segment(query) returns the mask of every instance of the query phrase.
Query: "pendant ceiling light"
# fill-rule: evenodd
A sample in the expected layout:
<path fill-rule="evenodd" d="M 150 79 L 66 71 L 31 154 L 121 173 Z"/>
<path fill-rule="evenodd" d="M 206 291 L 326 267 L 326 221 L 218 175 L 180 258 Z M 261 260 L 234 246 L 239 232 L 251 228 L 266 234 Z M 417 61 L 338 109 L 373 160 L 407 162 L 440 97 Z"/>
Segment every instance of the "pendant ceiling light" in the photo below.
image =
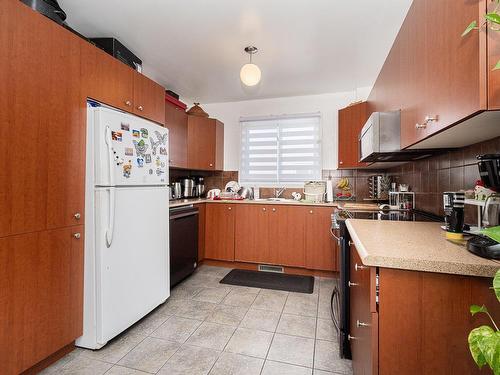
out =
<path fill-rule="evenodd" d="M 252 63 L 252 55 L 258 52 L 257 48 L 253 46 L 249 46 L 244 49 L 250 56 L 250 62 L 242 66 L 240 73 L 240 78 L 243 84 L 247 86 L 253 86 L 257 85 L 260 81 L 261 77 L 261 72 L 260 68 L 256 65 Z"/>

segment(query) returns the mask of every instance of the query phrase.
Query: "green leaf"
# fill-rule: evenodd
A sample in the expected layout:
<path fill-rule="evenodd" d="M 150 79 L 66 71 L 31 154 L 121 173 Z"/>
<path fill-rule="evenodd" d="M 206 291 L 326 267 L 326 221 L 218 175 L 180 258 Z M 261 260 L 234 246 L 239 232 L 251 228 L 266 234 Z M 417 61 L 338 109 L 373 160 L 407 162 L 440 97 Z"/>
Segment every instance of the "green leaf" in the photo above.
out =
<path fill-rule="evenodd" d="M 486 15 L 485 13 L 485 18 L 489 21 L 498 24 L 500 24 L 500 15 L 496 13 L 487 13 Z"/>
<path fill-rule="evenodd" d="M 472 356 L 474 360 L 480 369 L 484 366 L 487 362 L 486 358 L 481 348 L 485 346 L 481 341 L 486 337 L 493 335 L 495 333 L 491 327 L 487 326 L 480 326 L 480 327 L 473 329 L 469 334 L 468 338 L 469 348 Z"/>
<path fill-rule="evenodd" d="M 475 315 L 477 313 L 488 313 L 488 312 L 487 308 L 483 305 L 482 306 L 476 305 L 471 305 L 470 308 L 471 315 Z"/>
<path fill-rule="evenodd" d="M 493 332 L 492 334 L 488 333 L 481 338 L 478 343 L 481 351 L 486 361 L 495 374 L 500 373 L 500 334 L 497 330 L 497 332 Z"/>
<path fill-rule="evenodd" d="M 470 33 L 473 29 L 475 29 L 477 25 L 477 21 L 475 20 L 471 22 L 464 31 L 461 36 L 463 37 Z"/>
<path fill-rule="evenodd" d="M 497 271 L 493 280 L 493 288 L 496 296 L 499 302 L 500 302 L 500 269 Z M 495 69 L 500 69 L 500 61 L 496 63 Z"/>
<path fill-rule="evenodd" d="M 498 70 L 500 69 L 500 59 L 496 64 L 494 68 L 492 69 L 493 71 Z"/>

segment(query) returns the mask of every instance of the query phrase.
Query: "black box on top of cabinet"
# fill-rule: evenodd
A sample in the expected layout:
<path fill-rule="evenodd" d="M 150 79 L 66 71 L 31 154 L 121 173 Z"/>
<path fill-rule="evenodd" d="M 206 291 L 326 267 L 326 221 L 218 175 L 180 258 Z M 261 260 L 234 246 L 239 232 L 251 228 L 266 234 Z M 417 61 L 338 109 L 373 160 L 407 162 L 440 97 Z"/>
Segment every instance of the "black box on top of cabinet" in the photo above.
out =
<path fill-rule="evenodd" d="M 127 48 L 118 40 L 110 37 L 111 38 L 91 38 L 90 40 L 99 48 L 136 70 L 140 72 L 142 71 L 142 60 L 140 59 Z"/>

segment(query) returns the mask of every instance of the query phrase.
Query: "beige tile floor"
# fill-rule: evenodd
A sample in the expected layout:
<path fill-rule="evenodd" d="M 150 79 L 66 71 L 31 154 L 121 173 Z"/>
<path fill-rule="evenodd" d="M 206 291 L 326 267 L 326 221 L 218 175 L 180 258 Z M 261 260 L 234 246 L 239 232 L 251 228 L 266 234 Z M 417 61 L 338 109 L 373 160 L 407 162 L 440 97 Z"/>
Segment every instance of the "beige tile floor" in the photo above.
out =
<path fill-rule="evenodd" d="M 339 359 L 337 335 L 330 317 L 329 302 L 336 279 L 316 278 L 314 294 L 304 294 L 225 285 L 218 282 L 230 269 L 216 267 L 202 266 L 191 276 L 172 290 L 169 300 L 125 332 L 97 351 L 77 349 L 41 373 L 43 374 L 136 375 L 152 374 L 171 375 L 307 375 L 352 374 L 350 361 Z"/>

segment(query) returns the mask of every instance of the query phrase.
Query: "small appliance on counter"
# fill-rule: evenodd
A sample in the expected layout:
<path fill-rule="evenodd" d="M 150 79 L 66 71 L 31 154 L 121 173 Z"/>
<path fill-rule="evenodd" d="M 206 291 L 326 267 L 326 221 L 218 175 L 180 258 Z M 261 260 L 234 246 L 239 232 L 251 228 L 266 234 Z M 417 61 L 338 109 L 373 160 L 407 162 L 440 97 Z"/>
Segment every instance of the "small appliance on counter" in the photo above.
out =
<path fill-rule="evenodd" d="M 205 192 L 204 178 L 200 176 L 195 178 L 196 182 L 195 189 L 195 196 L 198 197 L 203 197 L 203 196 Z"/>
<path fill-rule="evenodd" d="M 306 201 L 316 203 L 320 203 L 324 202 L 326 193 L 326 181 L 309 181 L 304 184 L 304 193 Z"/>
<path fill-rule="evenodd" d="M 479 173 L 482 181 L 485 187 L 497 191 L 500 189 L 500 154 L 487 154 L 477 156 Z M 500 259 L 500 243 L 485 235 L 481 234 L 475 234 L 472 238 L 467 241 L 467 249 L 471 252 L 482 257 L 492 259 Z M 486 199 L 482 213 L 482 223 L 478 224 L 483 224 L 489 228 L 498 226 L 500 223 L 500 210 L 499 193 L 494 193 Z"/>
<path fill-rule="evenodd" d="M 181 199 L 183 198 L 182 193 L 182 186 L 181 182 L 174 182 L 173 184 L 172 193 L 173 199 Z"/>
<path fill-rule="evenodd" d="M 443 192 L 443 200 L 445 217 L 446 237 L 452 239 L 458 240 L 463 239 L 464 218 L 464 214 L 465 192 Z"/>
<path fill-rule="evenodd" d="M 190 178 L 185 178 L 181 180 L 182 188 L 182 197 L 185 198 L 191 198 L 195 197 L 195 183 L 194 179 Z"/>

